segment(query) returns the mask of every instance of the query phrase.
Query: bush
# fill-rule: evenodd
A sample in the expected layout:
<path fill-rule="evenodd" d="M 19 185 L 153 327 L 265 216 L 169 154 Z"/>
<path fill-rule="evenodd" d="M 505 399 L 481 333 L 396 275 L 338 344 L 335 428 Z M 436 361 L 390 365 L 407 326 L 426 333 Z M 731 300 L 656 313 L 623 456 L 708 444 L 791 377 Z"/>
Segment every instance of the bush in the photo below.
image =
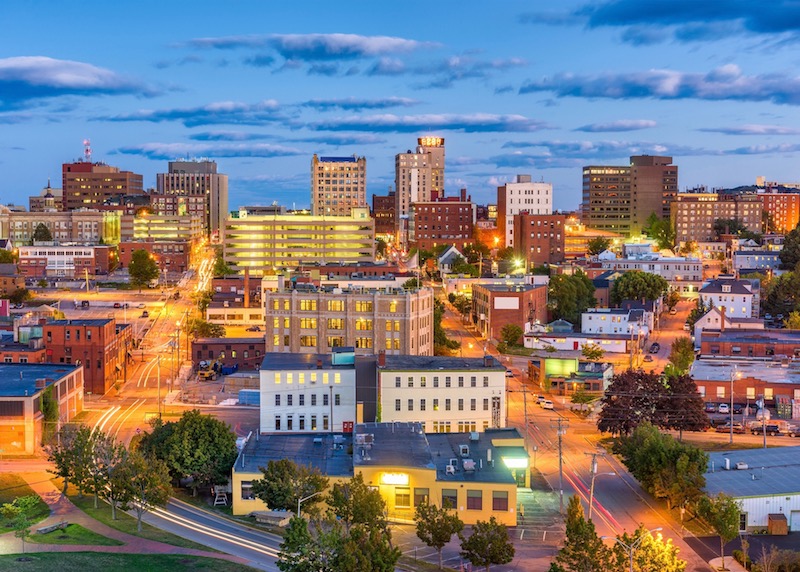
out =
<path fill-rule="evenodd" d="M 507 351 L 508 347 L 506 343 L 507 342 L 502 341 L 497 344 L 497 351 L 501 353 L 505 353 Z"/>
<path fill-rule="evenodd" d="M 739 563 L 743 565 L 747 570 L 751 570 L 753 565 L 752 559 L 747 555 L 745 563 L 745 556 L 742 550 L 733 550 L 732 555 L 735 560 Z"/>

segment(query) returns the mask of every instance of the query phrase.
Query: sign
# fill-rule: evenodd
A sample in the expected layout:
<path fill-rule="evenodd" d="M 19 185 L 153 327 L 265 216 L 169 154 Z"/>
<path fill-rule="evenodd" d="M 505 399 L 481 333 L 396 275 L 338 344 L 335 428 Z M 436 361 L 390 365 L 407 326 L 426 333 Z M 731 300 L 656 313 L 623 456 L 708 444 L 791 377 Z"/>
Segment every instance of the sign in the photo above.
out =
<path fill-rule="evenodd" d="M 444 146 L 444 138 L 438 137 L 422 137 L 418 139 L 418 145 L 426 147 L 440 147 Z"/>
<path fill-rule="evenodd" d="M 381 483 L 389 485 L 408 485 L 409 482 L 409 478 L 408 474 L 402 473 L 383 473 L 381 477 Z"/>

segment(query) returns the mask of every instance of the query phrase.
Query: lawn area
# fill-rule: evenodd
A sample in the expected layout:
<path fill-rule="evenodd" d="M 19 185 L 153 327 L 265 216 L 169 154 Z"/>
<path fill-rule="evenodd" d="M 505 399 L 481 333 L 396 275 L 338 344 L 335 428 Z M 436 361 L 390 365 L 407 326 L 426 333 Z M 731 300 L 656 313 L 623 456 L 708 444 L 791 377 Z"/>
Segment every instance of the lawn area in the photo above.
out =
<path fill-rule="evenodd" d="M 16 474 L 12 473 L 0 474 L 0 505 L 13 502 L 16 498 L 29 495 L 35 495 L 34 491 L 30 488 L 23 478 Z M 50 512 L 49 508 L 46 503 L 40 499 L 36 510 L 33 515 L 32 522 L 36 523 L 49 516 Z M 5 519 L 0 518 L 0 522 L 3 528 L 9 527 Z"/>
<path fill-rule="evenodd" d="M 208 511 L 237 523 L 245 525 L 257 530 L 269 532 L 281 537 L 285 535 L 285 529 L 279 527 L 256 523 L 255 518 L 248 516 L 240 516 L 232 515 L 232 506 L 218 506 L 214 507 L 209 496 L 200 495 L 193 497 L 190 492 L 183 489 L 173 489 L 173 496 L 186 503 Z"/>
<path fill-rule="evenodd" d="M 86 545 L 119 546 L 125 544 L 119 541 L 99 534 L 85 528 L 77 524 L 69 524 L 64 530 L 56 530 L 46 534 L 38 534 L 34 532 L 28 541 L 32 543 L 43 544 L 76 545 Z"/>
<path fill-rule="evenodd" d="M 142 532 L 137 532 L 137 522 L 135 518 L 120 510 L 117 510 L 117 520 L 113 520 L 111 514 L 111 508 L 107 503 L 100 501 L 96 510 L 94 506 L 93 496 L 87 494 L 82 498 L 78 497 L 77 490 L 71 484 L 67 493 L 69 500 L 89 516 L 119 531 L 146 539 L 184 548 L 190 548 L 214 552 L 218 551 L 183 538 L 144 523 L 142 525 Z M 53 483 L 61 490 L 64 482 L 60 479 L 53 479 Z"/>
<path fill-rule="evenodd" d="M 11 570 L 18 572 L 50 572 L 54 570 L 61 572 L 84 572 L 96 570 L 135 570 L 139 572 L 180 572 L 184 571 L 243 572 L 252 572 L 256 569 L 243 565 L 219 559 L 182 555 L 105 553 L 83 552 L 63 553 L 29 553 L 24 556 L 31 560 L 23 563 L 16 560 L 22 555 L 0 555 L 0 569 Z"/>

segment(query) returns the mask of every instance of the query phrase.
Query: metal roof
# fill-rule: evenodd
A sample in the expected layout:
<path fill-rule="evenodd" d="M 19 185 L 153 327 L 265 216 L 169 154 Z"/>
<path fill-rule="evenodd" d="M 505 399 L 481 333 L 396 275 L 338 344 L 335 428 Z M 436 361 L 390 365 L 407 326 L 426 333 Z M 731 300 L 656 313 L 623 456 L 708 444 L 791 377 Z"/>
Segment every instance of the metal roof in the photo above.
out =
<path fill-rule="evenodd" d="M 0 397 L 15 397 L 32 396 L 42 388 L 36 389 L 36 379 L 42 379 L 57 380 L 75 371 L 78 366 L 66 364 L 8 364 L 2 363 L 0 367 Z"/>
<path fill-rule="evenodd" d="M 800 446 L 760 449 L 750 449 L 710 453 L 708 470 L 706 474 L 706 491 L 712 495 L 722 492 L 735 498 L 771 496 L 800 494 L 800 480 L 798 476 L 800 469 Z M 736 469 L 737 463 L 744 463 L 748 468 Z M 729 460 L 731 470 L 725 470 L 725 459 Z"/>

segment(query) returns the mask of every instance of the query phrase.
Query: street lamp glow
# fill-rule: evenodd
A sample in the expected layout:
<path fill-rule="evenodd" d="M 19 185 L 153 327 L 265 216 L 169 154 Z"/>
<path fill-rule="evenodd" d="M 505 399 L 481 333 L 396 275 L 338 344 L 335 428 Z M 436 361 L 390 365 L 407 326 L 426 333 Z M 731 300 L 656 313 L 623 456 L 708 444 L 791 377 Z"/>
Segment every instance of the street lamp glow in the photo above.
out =
<path fill-rule="evenodd" d="M 625 549 L 629 556 L 629 572 L 633 572 L 633 555 L 635 550 L 647 536 L 651 536 L 653 532 L 661 531 L 663 527 L 658 527 L 653 529 L 648 530 L 647 534 L 643 534 L 637 539 L 629 545 L 624 542 L 617 537 L 605 536 L 600 536 L 601 540 L 612 539 Z M 657 540 L 661 541 L 663 535 L 659 534 Z"/>

